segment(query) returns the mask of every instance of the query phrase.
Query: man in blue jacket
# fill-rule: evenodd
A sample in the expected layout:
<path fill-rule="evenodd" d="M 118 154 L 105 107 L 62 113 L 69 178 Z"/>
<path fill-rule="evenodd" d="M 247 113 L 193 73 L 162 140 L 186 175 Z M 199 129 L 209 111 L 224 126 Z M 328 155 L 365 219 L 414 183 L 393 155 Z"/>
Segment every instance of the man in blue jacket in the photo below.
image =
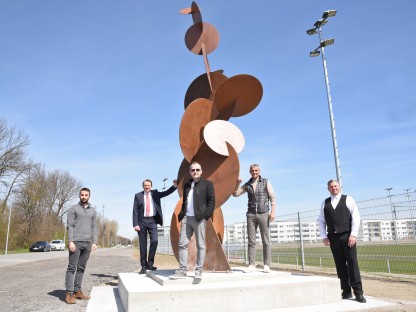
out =
<path fill-rule="evenodd" d="M 137 231 L 139 237 L 140 253 L 141 270 L 138 274 L 145 274 L 147 270 L 154 270 L 158 269 L 154 265 L 154 260 L 158 243 L 157 224 L 163 226 L 163 217 L 160 199 L 173 193 L 177 187 L 177 181 L 173 180 L 173 184 L 167 191 L 160 192 L 157 190 L 151 190 L 152 186 L 152 181 L 149 179 L 145 179 L 142 184 L 144 191 L 135 194 L 133 209 L 133 226 L 135 231 Z M 147 238 L 149 234 L 150 240 L 149 254 L 147 256 Z"/>
<path fill-rule="evenodd" d="M 188 255 L 188 244 L 194 232 L 196 237 L 197 253 L 195 276 L 196 279 L 201 279 L 205 257 L 205 232 L 207 220 L 211 218 L 215 207 L 215 200 L 214 187 L 211 181 L 202 178 L 202 169 L 200 164 L 196 162 L 192 162 L 190 166 L 189 172 L 192 178 L 183 185 L 183 201 L 181 210 L 178 216 L 178 220 L 181 224 L 178 248 L 179 250 L 179 268 L 174 275 L 170 276 L 171 279 L 185 278 L 186 274 Z"/>

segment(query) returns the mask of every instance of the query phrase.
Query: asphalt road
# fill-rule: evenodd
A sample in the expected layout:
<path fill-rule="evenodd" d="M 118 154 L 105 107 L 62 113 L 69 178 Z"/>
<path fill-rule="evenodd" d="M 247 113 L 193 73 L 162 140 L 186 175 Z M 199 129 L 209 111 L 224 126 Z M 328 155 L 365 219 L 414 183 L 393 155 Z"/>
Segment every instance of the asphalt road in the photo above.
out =
<path fill-rule="evenodd" d="M 51 311 L 58 312 L 69 311 L 73 312 L 86 311 L 88 302 L 77 300 L 76 305 L 66 305 L 65 300 L 65 291 L 64 282 L 66 269 L 68 262 L 68 251 L 56 251 L 52 252 L 33 253 L 14 255 L 0 255 L 0 312 L 7 312 L 15 311 L 20 312 L 38 312 Z M 112 285 L 119 272 L 133 272 L 139 268 L 138 260 L 134 256 L 133 248 L 115 248 L 113 249 L 99 249 L 91 254 L 84 276 L 83 285 L 83 292 L 89 294 L 93 287 L 104 284 Z"/>

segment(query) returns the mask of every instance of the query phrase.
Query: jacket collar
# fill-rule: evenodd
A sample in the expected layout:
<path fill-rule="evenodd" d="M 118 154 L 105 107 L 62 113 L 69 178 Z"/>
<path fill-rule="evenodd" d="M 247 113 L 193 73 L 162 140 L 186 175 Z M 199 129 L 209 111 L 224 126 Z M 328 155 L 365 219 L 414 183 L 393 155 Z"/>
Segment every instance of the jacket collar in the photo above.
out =
<path fill-rule="evenodd" d="M 258 182 L 264 181 L 263 180 L 262 178 L 261 175 L 259 175 L 258 180 Z M 249 183 L 251 184 L 257 180 L 253 180 L 253 178 L 250 178 Z"/>

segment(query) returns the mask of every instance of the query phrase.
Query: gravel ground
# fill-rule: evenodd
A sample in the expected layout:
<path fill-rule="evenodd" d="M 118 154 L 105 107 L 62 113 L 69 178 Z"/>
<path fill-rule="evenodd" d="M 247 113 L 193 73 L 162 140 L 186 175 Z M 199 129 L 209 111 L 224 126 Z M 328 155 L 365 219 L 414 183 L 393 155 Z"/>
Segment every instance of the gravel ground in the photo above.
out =
<path fill-rule="evenodd" d="M 15 311 L 22 312 L 38 312 L 50 311 L 59 312 L 70 311 L 74 312 L 82 311 L 86 311 L 88 301 L 83 301 L 77 300 L 77 304 L 73 305 L 67 305 L 65 301 L 65 289 L 64 285 L 65 273 L 68 262 L 67 256 L 67 252 L 62 253 L 62 257 L 54 259 L 33 262 L 4 267 L 0 267 L 0 312 L 7 312 Z M 138 269 L 137 259 L 134 255 L 133 249 L 116 249 L 98 250 L 92 253 L 88 262 L 82 287 L 85 293 L 89 294 L 93 287 L 102 284 L 112 285 L 117 276 L 118 272 L 131 272 Z"/>
<path fill-rule="evenodd" d="M 67 263 L 67 253 L 59 258 L 14 265 L 0 268 L 0 312 L 16 311 L 21 312 L 43 312 L 47 311 L 62 312 L 70 311 L 74 312 L 86 311 L 88 301 L 77 301 L 76 305 L 67 305 L 64 300 L 64 279 Z M 83 290 L 88 295 L 94 286 L 117 286 L 117 273 L 122 272 L 136 272 L 140 269 L 137 250 L 121 248 L 113 249 L 98 250 L 91 255 L 84 277 Z M 416 312 L 416 281 L 414 277 L 399 281 L 395 281 L 383 276 L 363 276 L 363 287 L 366 295 L 396 303 L 394 307 L 361 310 L 367 312 Z M 157 254 L 155 264 L 160 269 L 174 269 L 178 266 L 176 259 L 172 256 Z M 325 275 L 334 275 L 330 272 Z M 307 272 L 317 274 L 317 272 Z"/>

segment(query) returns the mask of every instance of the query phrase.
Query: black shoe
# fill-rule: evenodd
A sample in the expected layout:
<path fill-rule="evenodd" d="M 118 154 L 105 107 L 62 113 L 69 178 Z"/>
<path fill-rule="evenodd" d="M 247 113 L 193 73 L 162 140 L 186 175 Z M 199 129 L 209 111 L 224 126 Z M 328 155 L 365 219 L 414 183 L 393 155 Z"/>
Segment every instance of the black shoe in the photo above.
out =
<path fill-rule="evenodd" d="M 363 295 L 361 294 L 357 295 L 356 296 L 356 301 L 360 302 L 361 303 L 365 303 L 367 302 Z"/>
<path fill-rule="evenodd" d="M 352 298 L 352 294 L 350 293 L 342 292 L 342 299 L 348 299 Z"/>
<path fill-rule="evenodd" d="M 149 266 L 145 269 L 153 271 L 158 269 L 156 268 L 158 267 L 151 266 Z"/>
<path fill-rule="evenodd" d="M 142 267 L 139 273 L 140 274 L 146 274 L 146 268 L 144 267 Z"/>

